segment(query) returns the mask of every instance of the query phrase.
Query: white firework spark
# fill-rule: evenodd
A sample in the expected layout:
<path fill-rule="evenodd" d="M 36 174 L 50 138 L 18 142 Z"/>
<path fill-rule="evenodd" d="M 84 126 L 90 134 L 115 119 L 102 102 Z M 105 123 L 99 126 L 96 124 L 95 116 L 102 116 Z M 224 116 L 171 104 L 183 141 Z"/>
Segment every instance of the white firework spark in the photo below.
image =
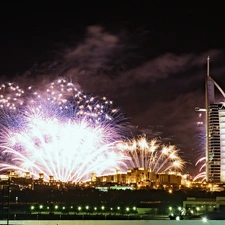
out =
<path fill-rule="evenodd" d="M 178 154 L 179 150 L 176 146 L 172 145 L 162 145 L 158 139 L 147 140 L 145 136 L 140 137 L 140 138 L 118 144 L 118 148 L 124 151 L 132 159 L 128 163 L 130 167 L 135 168 L 140 167 L 138 168 L 150 169 L 152 172 L 157 173 L 172 170 L 178 171 L 183 169 L 185 163 Z"/>
<path fill-rule="evenodd" d="M 32 87 L 27 89 L 28 94 L 17 86 L 12 84 L 2 85 L 3 88 L 0 103 L 0 116 L 1 142 L 0 147 L 2 159 L 0 165 L 0 171 L 14 170 L 18 172 L 30 172 L 36 179 L 41 172 L 46 180 L 52 175 L 56 180 L 77 182 L 90 179 L 92 172 L 101 175 L 115 172 L 116 169 L 121 169 L 126 166 L 124 160 L 127 158 L 124 153 L 116 148 L 116 145 L 121 136 L 121 132 L 124 128 L 124 117 L 120 114 L 118 110 L 112 107 L 112 102 L 104 97 L 100 99 L 87 95 L 76 89 L 74 84 L 64 79 L 59 79 L 47 86 L 46 91 L 34 91 Z"/>

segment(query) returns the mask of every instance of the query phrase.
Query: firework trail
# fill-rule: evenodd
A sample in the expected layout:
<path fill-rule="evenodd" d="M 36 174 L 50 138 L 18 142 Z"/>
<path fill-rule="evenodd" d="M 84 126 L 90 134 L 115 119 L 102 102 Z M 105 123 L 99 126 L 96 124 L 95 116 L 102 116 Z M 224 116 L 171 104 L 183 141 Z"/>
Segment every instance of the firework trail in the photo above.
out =
<path fill-rule="evenodd" d="M 185 162 L 178 156 L 179 150 L 173 145 L 162 145 L 158 139 L 147 140 L 145 136 L 141 136 L 140 138 L 131 140 L 131 141 L 120 143 L 118 144 L 118 148 L 125 152 L 132 160 L 128 161 L 128 166 L 134 168 L 143 168 L 147 170 L 149 169 L 155 173 L 163 172 L 171 170 L 175 171 L 182 170 L 184 166 Z"/>
<path fill-rule="evenodd" d="M 44 176 L 44 180 L 49 180 L 49 176 L 54 176 L 54 180 L 79 182 L 90 179 L 91 173 L 95 172 L 98 176 L 114 172 L 119 169 L 126 167 L 124 162 L 127 157 L 124 153 L 116 148 L 117 143 L 121 138 L 121 133 L 125 128 L 124 118 L 117 109 L 113 109 L 111 101 L 104 97 L 100 99 L 99 98 L 84 94 L 76 88 L 75 84 L 71 83 L 64 79 L 59 79 L 47 85 L 44 91 L 38 91 L 31 87 L 23 90 L 17 85 L 10 83 L 1 85 L 0 92 L 0 127 L 1 131 L 0 136 L 0 148 L 1 154 L 0 171 L 4 171 L 14 170 L 22 173 L 29 172 L 37 179 L 41 172 Z"/>
<path fill-rule="evenodd" d="M 205 122 L 202 121 L 205 121 L 205 116 L 201 115 L 203 114 L 201 113 L 198 114 L 199 120 L 197 123 L 198 135 L 198 147 L 200 150 L 198 159 L 196 163 L 195 164 L 196 167 L 199 167 L 198 172 L 198 173 L 193 179 L 193 181 L 195 181 L 199 180 L 204 181 L 206 178 L 206 158 L 205 154 L 206 144 Z"/>
<path fill-rule="evenodd" d="M 195 181 L 201 179 L 201 181 L 207 180 L 206 179 L 206 170 L 205 172 L 206 166 L 206 157 L 204 157 L 200 158 L 196 163 L 195 165 L 196 167 L 199 163 L 201 165 L 199 171 L 199 173 L 194 177 L 193 181 Z"/>

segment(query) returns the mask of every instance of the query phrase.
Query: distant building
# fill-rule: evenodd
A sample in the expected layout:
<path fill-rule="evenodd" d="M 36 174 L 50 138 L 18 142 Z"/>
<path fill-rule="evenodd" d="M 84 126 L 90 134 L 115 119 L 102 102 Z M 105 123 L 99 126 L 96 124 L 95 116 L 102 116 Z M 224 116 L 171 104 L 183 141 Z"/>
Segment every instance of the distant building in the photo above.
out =
<path fill-rule="evenodd" d="M 47 187 L 55 187 L 56 189 L 67 188 L 71 188 L 77 185 L 87 187 L 110 187 L 110 189 L 128 189 L 132 190 L 146 187 L 156 189 L 162 189 L 170 191 L 176 190 L 181 188 L 182 177 L 180 173 L 171 172 L 154 174 L 150 169 L 146 170 L 142 168 L 135 168 L 131 169 L 127 169 L 127 173 L 122 173 L 118 170 L 113 174 L 101 176 L 97 176 L 93 173 L 90 181 L 83 182 L 77 183 L 72 183 L 71 181 L 65 182 L 58 181 L 54 179 L 54 176 L 50 175 L 48 181 L 44 181 L 44 177 L 43 173 L 40 173 L 38 178 L 34 179 L 31 177 L 29 172 L 24 173 L 24 175 L 18 174 L 14 171 L 10 171 L 7 175 L 0 177 L 0 185 L 3 180 L 10 180 L 10 184 L 14 186 L 14 187 L 18 185 L 19 189 L 28 188 L 32 189 L 36 188 Z"/>
<path fill-rule="evenodd" d="M 225 98 L 225 94 L 218 84 L 209 76 L 209 56 L 207 59 L 207 72 L 205 80 L 205 103 L 206 123 L 206 181 L 212 183 L 225 183 L 225 109 L 224 104 L 215 101 L 215 96 L 214 89 L 215 85 L 220 92 Z"/>
<path fill-rule="evenodd" d="M 186 209 L 186 212 L 191 212 L 196 214 L 201 214 L 206 212 L 215 211 L 219 209 L 224 209 L 225 207 L 225 197 L 207 198 L 201 198 L 191 197 L 187 197 L 187 200 L 183 201 L 183 208 Z M 194 209 L 195 211 L 195 212 L 193 211 Z"/>
<path fill-rule="evenodd" d="M 116 184 L 122 186 L 127 185 L 134 186 L 138 188 L 144 187 L 148 187 L 157 189 L 161 188 L 166 189 L 172 188 L 177 189 L 180 187 L 182 178 L 180 174 L 172 173 L 162 173 L 156 174 L 152 172 L 149 170 L 145 170 L 142 168 L 135 168 L 133 169 L 128 169 L 127 173 L 121 173 L 118 171 L 114 174 L 101 176 L 97 176 L 93 172 L 91 181 L 92 185 L 97 186 L 104 186 Z"/>
<path fill-rule="evenodd" d="M 223 105 L 221 104 L 210 104 L 208 108 L 209 109 L 208 116 L 208 131 L 209 129 L 208 136 L 208 157 L 207 170 L 208 174 L 207 181 L 215 183 L 220 182 L 225 182 L 225 109 Z"/>

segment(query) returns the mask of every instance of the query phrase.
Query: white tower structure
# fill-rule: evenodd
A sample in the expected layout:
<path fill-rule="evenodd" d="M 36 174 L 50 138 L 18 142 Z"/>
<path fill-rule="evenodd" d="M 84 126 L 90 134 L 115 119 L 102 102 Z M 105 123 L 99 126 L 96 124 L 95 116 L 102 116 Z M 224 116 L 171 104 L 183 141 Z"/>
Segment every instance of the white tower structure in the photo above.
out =
<path fill-rule="evenodd" d="M 215 96 L 214 87 L 216 86 L 225 99 L 225 94 L 216 82 L 210 77 L 209 72 L 209 56 L 207 59 L 207 71 L 205 81 L 205 103 L 206 123 L 206 181 L 216 183 L 225 183 L 225 104 L 221 103 L 215 101 Z"/>

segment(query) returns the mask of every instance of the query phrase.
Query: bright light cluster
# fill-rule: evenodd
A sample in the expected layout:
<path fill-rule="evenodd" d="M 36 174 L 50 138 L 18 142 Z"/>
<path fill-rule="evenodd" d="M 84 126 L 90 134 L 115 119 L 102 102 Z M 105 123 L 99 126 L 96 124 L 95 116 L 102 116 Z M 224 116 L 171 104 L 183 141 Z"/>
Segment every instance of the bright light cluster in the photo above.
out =
<path fill-rule="evenodd" d="M 124 161 L 126 157 L 123 152 L 116 149 L 116 144 L 120 137 L 120 132 L 124 125 L 122 116 L 117 109 L 113 109 L 111 101 L 104 97 L 100 99 L 84 94 L 76 88 L 74 84 L 64 79 L 59 79 L 46 86 L 48 87 L 43 91 L 36 91 L 30 86 L 25 92 L 17 86 L 11 83 L 1 86 L 0 107 L 0 144 L 1 156 L 0 171 L 14 170 L 18 172 L 30 172 L 34 178 L 38 178 L 40 173 L 44 174 L 44 179 L 49 181 L 49 176 L 54 176 L 54 180 L 80 182 L 91 178 L 91 172 L 99 175 L 111 173 L 115 172 L 115 170 L 125 166 Z"/>
<path fill-rule="evenodd" d="M 129 167 L 134 168 L 140 168 L 149 169 L 153 172 L 156 173 L 168 171 L 175 171 L 182 170 L 184 166 L 185 162 L 179 157 L 179 150 L 176 146 L 172 145 L 162 145 L 158 139 L 149 140 L 144 136 L 139 137 L 141 138 L 131 140 L 127 142 L 125 142 L 118 144 L 118 148 L 123 151 L 128 155 L 130 159 L 127 163 Z"/>
<path fill-rule="evenodd" d="M 142 167 L 146 169 L 150 169 L 156 173 L 171 170 L 180 170 L 184 167 L 184 162 L 178 155 L 179 151 L 174 145 L 163 146 L 156 139 L 149 141 L 143 136 L 139 139 L 126 142 L 122 140 L 126 126 L 125 119 L 118 109 L 113 108 L 113 102 L 104 97 L 100 98 L 85 94 L 77 88 L 75 84 L 65 79 L 59 79 L 37 90 L 33 86 L 23 90 L 18 86 L 12 83 L 2 84 L 0 90 L 0 171 L 5 172 L 11 170 L 24 174 L 28 172 L 36 179 L 42 174 L 47 182 L 52 175 L 55 180 L 78 182 L 92 179 L 90 174 L 102 175 L 113 174 L 118 169 L 123 172 L 130 168 Z"/>

